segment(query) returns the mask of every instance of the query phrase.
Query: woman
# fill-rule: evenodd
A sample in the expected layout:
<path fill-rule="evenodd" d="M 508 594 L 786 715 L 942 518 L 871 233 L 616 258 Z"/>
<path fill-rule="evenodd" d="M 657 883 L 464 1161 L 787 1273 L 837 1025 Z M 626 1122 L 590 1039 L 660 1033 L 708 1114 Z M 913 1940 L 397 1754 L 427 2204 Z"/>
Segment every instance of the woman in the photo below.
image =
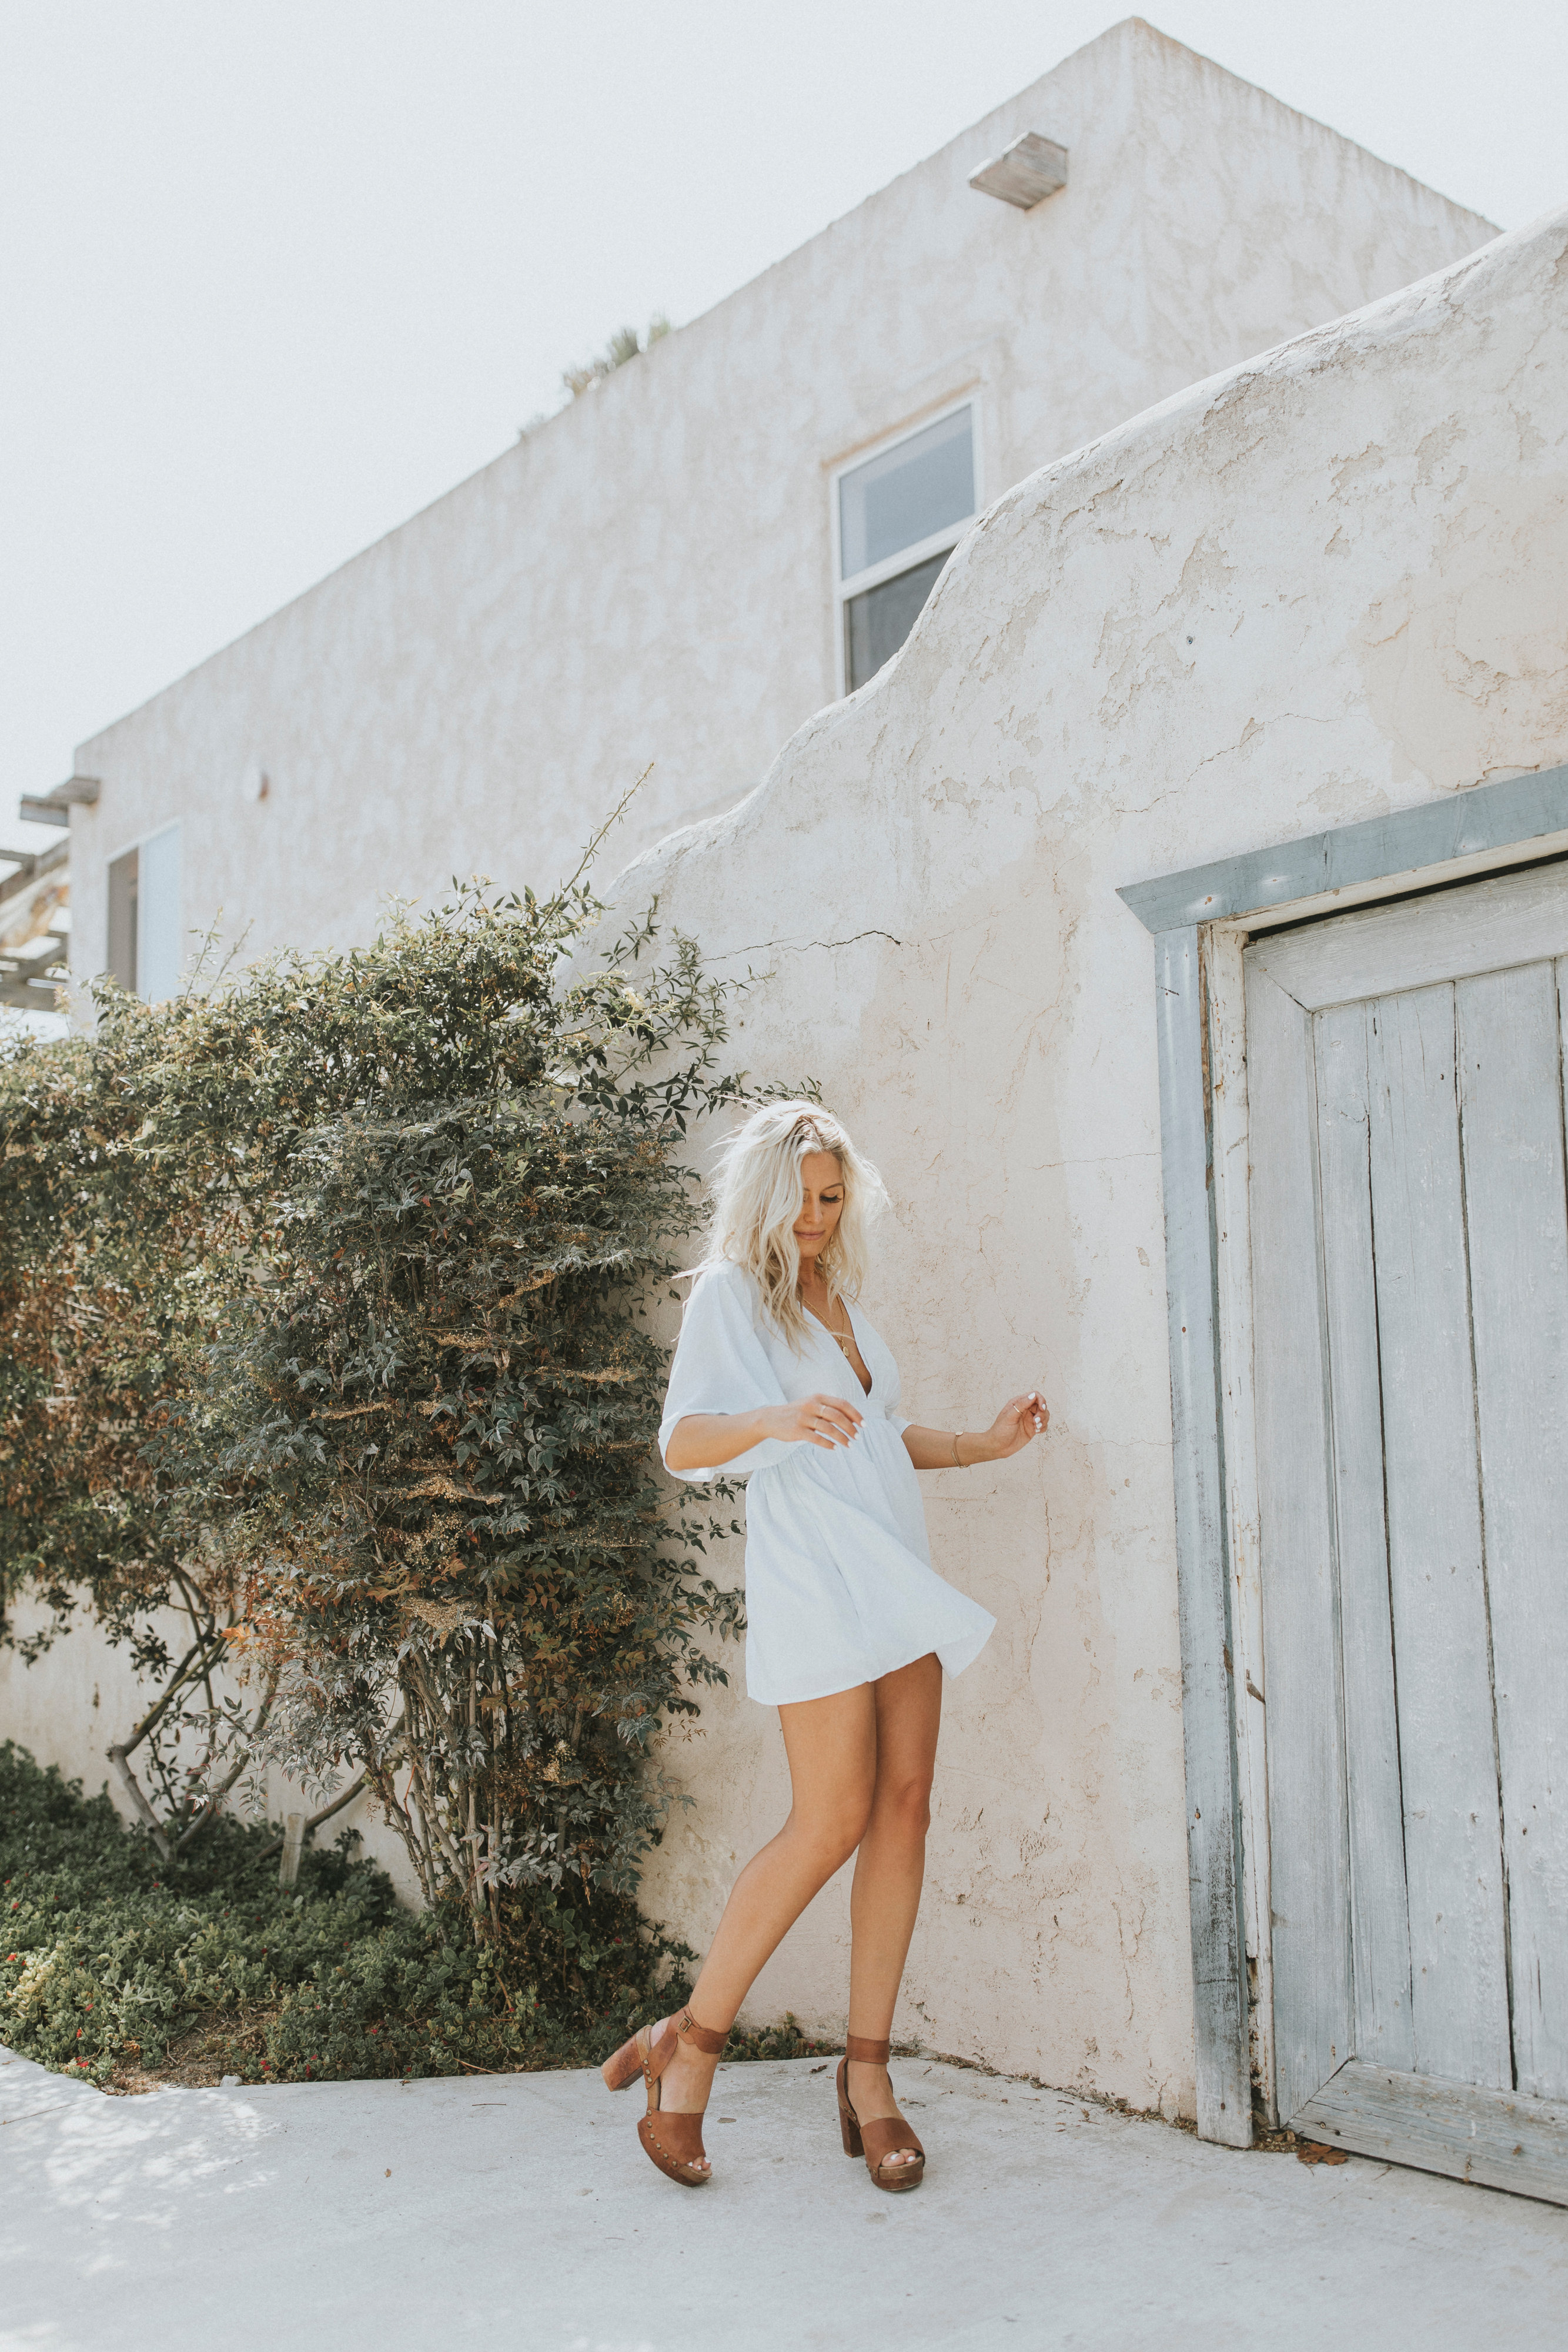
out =
<path fill-rule="evenodd" d="M 879 1176 L 831 1115 L 800 1101 L 755 1112 L 724 1150 L 711 1246 L 688 1300 L 659 1439 L 666 1468 L 686 1480 L 749 1476 L 747 1543 L 747 1695 L 779 1707 L 793 1796 L 788 1822 L 737 1878 L 685 2011 L 628 2042 L 601 2070 L 612 2090 L 643 2076 L 649 2103 L 638 2134 L 658 2168 L 685 2186 L 709 2179 L 701 2129 L 714 2070 L 730 2026 L 757 1974 L 808 1903 L 853 1853 L 849 2032 L 836 2082 L 843 2147 L 884 2190 L 913 2189 L 923 2178 L 924 2150 L 897 2109 L 887 2074 L 893 2011 L 919 1903 L 944 1669 L 959 1674 L 988 1639 L 995 1619 L 933 1572 L 915 1471 L 1001 1460 L 1020 1451 L 1050 1420 L 1038 1391 L 1010 1399 L 983 1434 L 914 1426 L 900 1416 L 897 1366 L 855 1303 L 866 1271 L 868 1221 L 885 1197 Z"/>

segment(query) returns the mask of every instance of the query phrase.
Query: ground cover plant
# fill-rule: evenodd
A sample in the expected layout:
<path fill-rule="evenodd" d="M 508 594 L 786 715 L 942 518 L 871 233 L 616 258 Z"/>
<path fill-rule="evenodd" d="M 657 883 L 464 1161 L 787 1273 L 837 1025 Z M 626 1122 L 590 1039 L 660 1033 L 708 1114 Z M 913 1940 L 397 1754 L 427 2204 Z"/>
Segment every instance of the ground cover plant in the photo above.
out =
<path fill-rule="evenodd" d="M 139 2089 L 162 2080 L 214 2083 L 228 2073 L 247 2083 L 485 2073 L 598 2063 L 622 2037 L 685 1999 L 690 1953 L 638 1921 L 628 1905 L 604 1918 L 602 1946 L 581 1948 L 576 1983 L 526 1978 L 503 1938 L 476 1940 L 440 1912 L 402 1909 L 383 1872 L 352 1857 L 352 1838 L 304 1856 L 297 1886 L 281 1889 L 265 1831 L 225 1819 L 169 1866 L 145 1836 L 127 1831 L 105 1795 L 90 1799 L 8 1742 L 0 1748 L 0 2042 L 41 2063 L 110 2088 Z M 781 2027 L 733 2040 L 731 2057 L 795 2056 L 815 2052 L 789 2019 Z"/>
<path fill-rule="evenodd" d="M 418 1928 L 377 1912 L 367 1935 L 456 1952 L 567 2032 L 643 1987 L 635 1896 L 642 1861 L 668 1816 L 654 1735 L 695 1711 L 740 1622 L 738 1596 L 708 1570 L 708 1545 L 733 1525 L 725 1492 L 670 1494 L 653 1455 L 667 1357 L 648 1319 L 694 1223 L 687 1125 L 748 1092 L 722 1065 L 727 991 L 706 977 L 690 941 L 662 939 L 652 917 L 609 939 L 599 904 L 580 881 L 545 900 L 469 888 L 425 919 L 397 915 L 368 949 L 278 958 L 156 1007 L 106 986 L 94 1035 L 55 1046 L 19 1041 L 0 1060 L 0 1612 L 26 1590 L 53 1612 L 34 1650 L 86 1610 L 152 1674 L 159 1696 L 109 1754 L 146 1837 L 146 1933 L 171 1896 L 216 1902 L 203 1870 L 266 1872 L 242 1825 L 267 1763 L 281 1763 L 326 1813 L 366 1785 L 403 1842 L 429 1907 Z M 330 1897 L 371 1919 L 377 1881 L 348 1869 L 329 1891 L 318 1855 L 300 1915 Z M 295 1979 L 251 1978 L 243 1999 L 296 2014 Z M 225 1951 L 249 1912 L 228 1903 Z"/>

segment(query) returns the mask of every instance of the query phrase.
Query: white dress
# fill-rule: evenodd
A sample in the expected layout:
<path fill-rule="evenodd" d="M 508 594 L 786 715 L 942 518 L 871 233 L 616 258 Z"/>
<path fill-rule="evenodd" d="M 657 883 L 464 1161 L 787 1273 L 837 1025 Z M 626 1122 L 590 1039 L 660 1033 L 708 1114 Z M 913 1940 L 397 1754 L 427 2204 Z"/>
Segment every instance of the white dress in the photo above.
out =
<path fill-rule="evenodd" d="M 995 1618 L 933 1570 L 917 1476 L 902 1441 L 898 1370 L 890 1351 L 858 1308 L 850 1310 L 853 1332 L 873 1384 L 868 1395 L 833 1337 L 812 1317 L 799 1354 L 762 1313 L 758 1286 L 739 1265 L 728 1265 L 699 1275 L 687 1305 L 670 1378 L 660 1436 L 662 1456 L 677 1423 L 691 1414 L 741 1412 L 827 1392 L 853 1401 L 864 1416 L 858 1436 L 845 1448 L 768 1439 L 722 1466 L 676 1472 L 686 1480 L 748 1477 L 746 1562 L 747 1695 L 767 1705 L 790 1704 L 818 1698 L 870 1682 L 933 1652 L 954 1675 L 974 1660 L 994 1629 Z"/>

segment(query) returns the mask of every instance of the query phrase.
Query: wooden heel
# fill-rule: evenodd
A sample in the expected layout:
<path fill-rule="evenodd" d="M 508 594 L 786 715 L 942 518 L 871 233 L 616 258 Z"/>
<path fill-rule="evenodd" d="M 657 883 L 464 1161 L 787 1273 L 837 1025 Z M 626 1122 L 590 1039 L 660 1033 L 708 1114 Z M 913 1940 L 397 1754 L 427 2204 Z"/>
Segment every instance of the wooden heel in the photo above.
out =
<path fill-rule="evenodd" d="M 663 2111 L 660 2081 L 684 2039 L 706 2054 L 721 2056 L 727 2035 L 699 2026 L 687 2008 L 668 2022 L 656 2042 L 649 2027 L 643 2027 L 601 2066 L 601 2076 L 610 2091 L 620 2091 L 641 2076 L 647 2088 L 647 2109 L 638 2124 L 638 2135 L 646 2154 L 661 2171 L 682 2186 L 703 2187 L 710 2177 L 703 2145 L 701 2115 Z"/>
<path fill-rule="evenodd" d="M 607 2088 L 613 2092 L 625 2090 L 643 2074 L 643 2057 L 639 2036 L 635 2034 L 601 2064 L 601 2073 Z"/>
<path fill-rule="evenodd" d="M 858 2063 L 886 2066 L 890 2053 L 890 2042 L 846 2035 L 846 2056 L 840 2061 L 835 2080 L 844 2153 L 863 2158 L 874 2186 L 894 2194 L 915 2189 L 923 2179 L 925 2155 L 918 2138 L 903 2117 L 870 2119 L 862 2126 L 849 2099 L 847 2069 L 852 2056 Z M 889 2164 L 888 2158 L 908 2152 L 904 2162 Z"/>

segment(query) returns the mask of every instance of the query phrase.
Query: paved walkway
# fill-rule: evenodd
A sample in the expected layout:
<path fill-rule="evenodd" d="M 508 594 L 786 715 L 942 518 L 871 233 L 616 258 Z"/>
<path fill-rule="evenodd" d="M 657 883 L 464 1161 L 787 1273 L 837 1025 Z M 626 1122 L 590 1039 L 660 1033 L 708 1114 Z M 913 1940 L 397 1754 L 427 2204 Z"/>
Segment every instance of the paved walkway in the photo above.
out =
<path fill-rule="evenodd" d="M 612 2101 L 594 2073 L 105 2096 L 0 2052 L 0 2352 L 442 2352 L 471 2343 L 501 2352 L 874 2352 L 904 2345 L 962 2352 L 1271 2347 L 1270 2352 L 1559 2347 L 1568 2337 L 1568 2211 L 1368 2162 L 1308 2168 L 1288 2155 L 1235 2154 L 1169 2129 L 943 2064 L 895 2061 L 894 2076 L 932 2155 L 925 2186 L 910 2197 L 881 2195 L 839 2152 L 830 2072 L 810 2060 L 720 2068 L 708 2137 L 715 2181 L 689 2193 L 657 2176 L 633 2138 L 637 2092 Z"/>

